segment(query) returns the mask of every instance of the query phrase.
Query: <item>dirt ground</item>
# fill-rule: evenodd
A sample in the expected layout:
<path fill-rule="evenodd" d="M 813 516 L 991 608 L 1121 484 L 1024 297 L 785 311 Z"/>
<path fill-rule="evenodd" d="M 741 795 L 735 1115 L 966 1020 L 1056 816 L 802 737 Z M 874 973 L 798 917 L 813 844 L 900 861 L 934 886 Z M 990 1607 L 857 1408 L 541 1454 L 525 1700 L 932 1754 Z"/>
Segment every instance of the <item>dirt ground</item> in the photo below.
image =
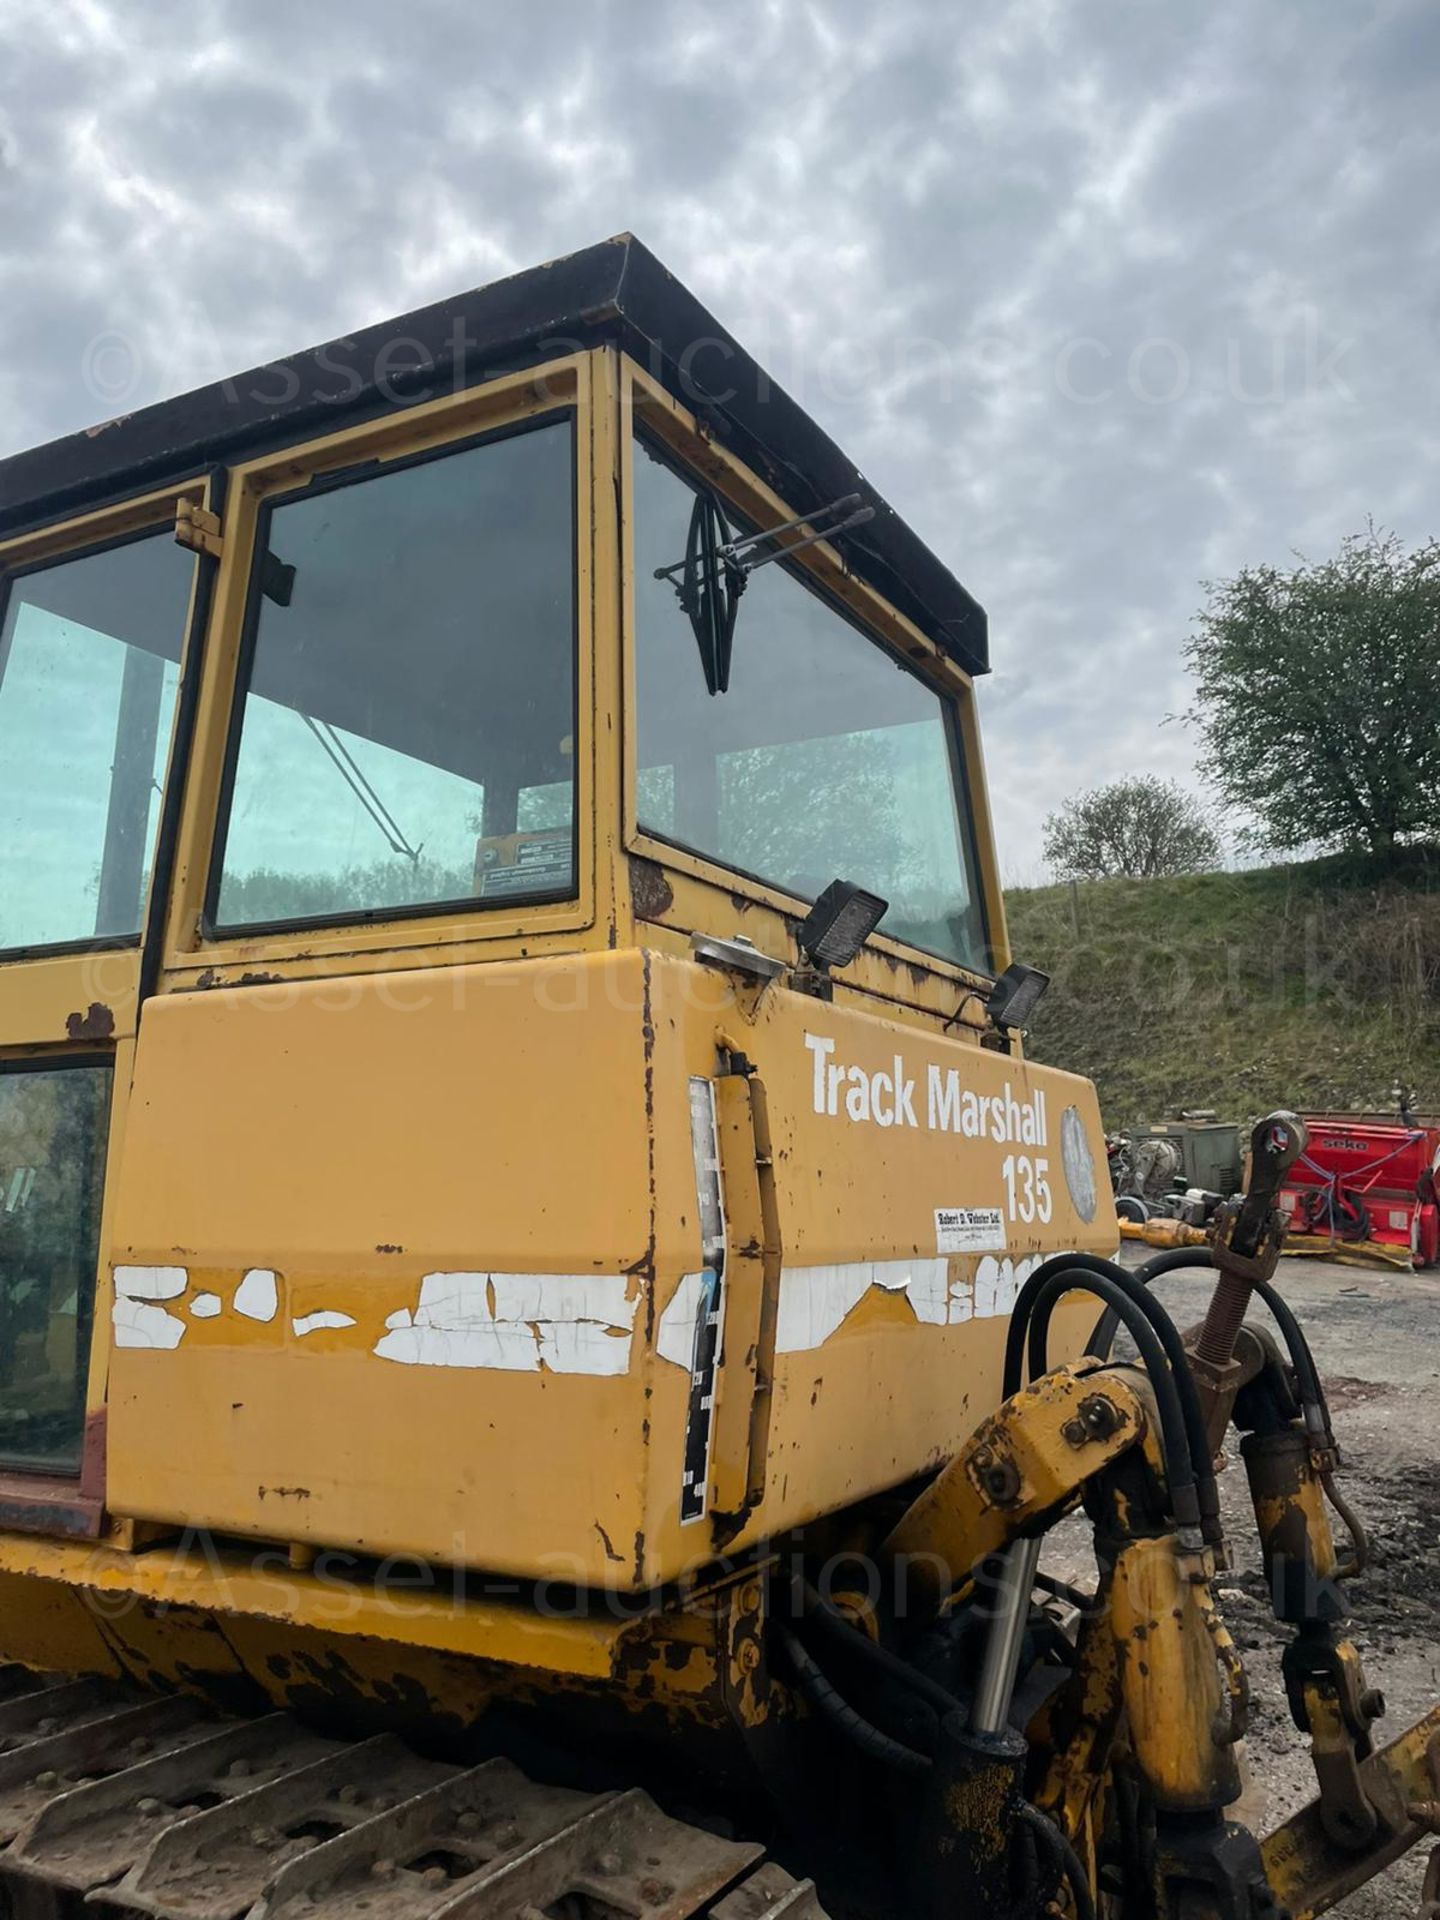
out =
<path fill-rule="evenodd" d="M 1383 1690 L 1389 1712 L 1376 1729 L 1377 1745 L 1395 1737 L 1440 1699 L 1440 1278 L 1292 1258 L 1282 1260 L 1279 1282 L 1303 1326 L 1327 1385 L 1344 1463 L 1341 1486 L 1371 1532 L 1373 1565 L 1351 1586 L 1352 1636 L 1365 1661 L 1369 1683 Z M 1244 1470 L 1237 1458 L 1220 1482 L 1233 1566 L 1218 1582 L 1224 1615 L 1245 1657 L 1254 1698 L 1247 1754 L 1253 1783 L 1239 1815 L 1263 1834 L 1315 1796 L 1306 1739 L 1293 1728 L 1280 1679 L 1280 1656 L 1289 1632 L 1274 1621 L 1260 1567 Z M 1347 1920 L 1409 1920 L 1416 1914 L 1428 1847 L 1423 1842 L 1410 1856 L 1331 1911 Z M 1181 1273 L 1161 1281 L 1158 1290 L 1183 1328 L 1202 1318 L 1211 1287 L 1207 1275 Z M 1056 1538 L 1055 1551 L 1063 1561 L 1073 1552 L 1073 1543 Z"/>

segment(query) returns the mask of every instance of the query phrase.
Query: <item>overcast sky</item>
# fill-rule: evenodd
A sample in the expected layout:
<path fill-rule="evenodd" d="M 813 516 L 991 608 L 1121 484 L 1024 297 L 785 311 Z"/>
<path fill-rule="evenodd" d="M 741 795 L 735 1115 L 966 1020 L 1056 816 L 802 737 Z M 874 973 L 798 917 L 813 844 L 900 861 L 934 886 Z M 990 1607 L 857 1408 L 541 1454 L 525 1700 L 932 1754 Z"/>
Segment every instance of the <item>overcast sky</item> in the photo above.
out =
<path fill-rule="evenodd" d="M 1372 514 L 1411 542 L 1439 530 L 1440 6 L 1430 0 L 1018 0 L 1000 4 L 648 4 L 643 1 L 287 0 L 0 0 L 0 453 L 12 451 L 629 228 L 639 234 L 816 415 L 990 610 L 994 673 L 981 689 L 990 775 L 1006 872 L 1039 878 L 1041 821 L 1064 795 L 1129 768 L 1195 773 L 1188 735 L 1163 720 L 1188 698 L 1180 651 L 1204 579 L 1298 548 L 1319 555 Z"/>

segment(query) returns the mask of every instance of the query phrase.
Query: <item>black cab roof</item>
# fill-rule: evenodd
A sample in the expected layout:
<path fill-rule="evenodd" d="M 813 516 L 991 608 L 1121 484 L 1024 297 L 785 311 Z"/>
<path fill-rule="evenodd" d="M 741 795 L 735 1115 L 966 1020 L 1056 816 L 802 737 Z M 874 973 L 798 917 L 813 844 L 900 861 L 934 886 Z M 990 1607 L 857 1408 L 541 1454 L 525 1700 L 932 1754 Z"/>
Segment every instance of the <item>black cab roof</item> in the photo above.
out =
<path fill-rule="evenodd" d="M 859 491 L 875 516 L 835 541 L 850 567 L 969 673 L 989 670 L 986 612 L 807 414 L 768 376 L 694 296 L 634 236 L 622 235 L 533 269 L 0 461 L 0 537 L 404 406 L 569 352 L 610 342 L 625 350 L 801 515 Z"/>

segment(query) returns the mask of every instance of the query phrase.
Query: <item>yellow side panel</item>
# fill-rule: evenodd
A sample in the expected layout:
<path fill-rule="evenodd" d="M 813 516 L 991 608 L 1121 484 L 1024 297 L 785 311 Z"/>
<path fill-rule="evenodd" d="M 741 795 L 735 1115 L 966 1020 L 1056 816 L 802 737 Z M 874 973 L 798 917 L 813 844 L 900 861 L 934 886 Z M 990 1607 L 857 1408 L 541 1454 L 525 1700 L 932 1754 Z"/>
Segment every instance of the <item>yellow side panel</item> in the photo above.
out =
<path fill-rule="evenodd" d="M 1098 1114 L 1089 1085 L 938 1032 L 773 987 L 760 997 L 686 960 L 619 951 L 585 957 L 174 994 L 147 1008 L 115 1201 L 109 1503 L 115 1514 L 382 1560 L 397 1554 L 524 1578 L 628 1589 L 677 1577 L 731 1548 L 852 1504 L 946 1459 L 998 1399 L 1007 1308 L 1029 1269 L 1047 1250 L 1115 1247 Z M 768 1092 L 779 1247 L 766 1266 L 768 1354 L 705 1355 L 706 1259 L 702 1251 L 691 1087 L 724 1071 L 731 1050 L 743 1051 Z M 720 1171 L 739 1207 L 744 1135 L 731 1129 Z M 695 1495 L 717 1483 L 754 1495 L 731 1515 Z M 768 1429 L 750 1417 L 758 1383 L 773 1380 Z"/>
<path fill-rule="evenodd" d="M 632 1572 L 642 1512 L 638 1469 L 644 1393 L 642 1289 L 651 1236 L 643 958 L 632 954 L 164 996 L 147 1009 L 115 1206 L 116 1323 L 110 1394 L 109 1505 L 115 1513 L 382 1556 L 402 1553 L 572 1581 Z"/>
<path fill-rule="evenodd" d="M 784 990 L 742 990 L 717 1009 L 716 985 L 695 965 L 657 958 L 653 964 L 657 1189 L 664 1199 L 692 1182 L 684 1101 L 687 1075 L 717 1071 L 717 1036 L 744 1054 L 767 1092 L 783 1260 L 764 1498 L 729 1547 L 773 1535 L 896 1484 L 949 1458 L 999 1400 L 1009 1305 L 1040 1257 L 1065 1248 L 1114 1253 L 1118 1238 L 1095 1089 L 1082 1079 L 924 1029 Z M 685 1556 L 697 1528 L 678 1525 L 674 1469 L 684 1417 L 656 1386 L 651 1534 L 656 1566 Z M 1074 1351 L 1097 1309 L 1090 1302 L 1056 1319 L 1054 1359 Z M 662 1223 L 657 1291 L 664 1331 L 676 1282 Z M 947 1253 L 945 1248 L 968 1239 L 990 1251 Z M 978 1210 L 979 1220 L 949 1220 L 960 1209 Z M 1073 1174 L 1067 1174 L 1061 1138 L 1069 1138 Z M 832 1098 L 831 1069 L 845 1071 Z M 732 1387 L 722 1366 L 718 1394 Z"/>

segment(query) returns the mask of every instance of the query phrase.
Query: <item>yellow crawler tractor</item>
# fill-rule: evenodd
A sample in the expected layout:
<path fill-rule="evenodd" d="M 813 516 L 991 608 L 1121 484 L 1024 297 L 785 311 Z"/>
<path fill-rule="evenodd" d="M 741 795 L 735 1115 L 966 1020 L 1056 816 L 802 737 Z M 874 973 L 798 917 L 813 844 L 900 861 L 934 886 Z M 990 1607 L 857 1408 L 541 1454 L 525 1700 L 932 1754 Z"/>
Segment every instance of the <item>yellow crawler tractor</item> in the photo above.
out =
<path fill-rule="evenodd" d="M 1007 954 L 972 687 L 988 663 L 983 611 L 797 406 L 640 244 L 624 238 L 0 464 L 0 1913 L 35 1920 L 86 1910 L 170 1920 L 844 1920 L 1260 1920 L 1321 1914 L 1434 1824 L 1437 1716 L 1382 1749 L 1346 1617 L 1330 1417 L 1302 1332 L 1274 1289 L 1275 1187 L 1302 1137 L 1284 1114 L 1257 1133 L 1250 1190 L 1224 1211 L 1208 1245 L 1122 1269 L 1093 1088 L 1024 1058 L 1023 1027 L 1045 980 Z M 1223 1554 L 1214 1462 L 1237 1427 L 1318 1798 L 1263 1841 L 1234 1822 L 1246 1681 L 1213 1596 Z M 1183 1340 L 1148 1283 L 1197 1260 L 1217 1272 L 1209 1319 Z M 1046 1533 L 1082 1512 L 1094 1534 L 1095 1580 L 1067 1587 L 1041 1564 Z M 1246 1321 L 1260 1297 L 1280 1338 Z"/>

